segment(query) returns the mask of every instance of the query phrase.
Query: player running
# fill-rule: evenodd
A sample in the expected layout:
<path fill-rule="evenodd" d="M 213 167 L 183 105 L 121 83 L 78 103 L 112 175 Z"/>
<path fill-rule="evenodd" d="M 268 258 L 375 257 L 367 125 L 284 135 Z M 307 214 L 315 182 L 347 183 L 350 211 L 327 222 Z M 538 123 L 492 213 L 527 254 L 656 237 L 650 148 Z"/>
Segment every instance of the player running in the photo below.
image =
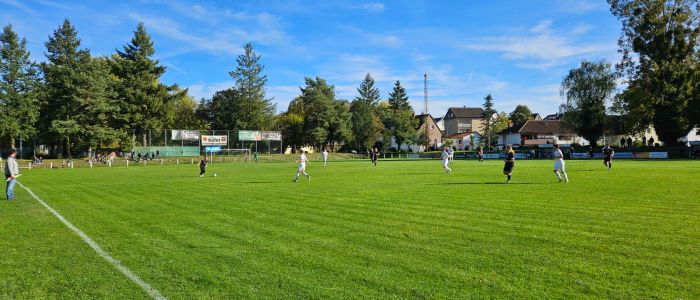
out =
<path fill-rule="evenodd" d="M 507 145 L 505 154 L 506 156 L 504 162 L 505 162 L 503 170 L 503 174 L 507 176 L 507 182 L 505 183 L 509 184 L 511 179 L 512 172 L 514 167 L 514 160 L 515 162 L 514 152 L 511 145 Z"/>
<path fill-rule="evenodd" d="M 373 148 L 370 153 L 371 159 L 372 164 L 375 166 L 377 165 L 377 161 L 379 156 L 379 152 L 377 148 Z"/>
<path fill-rule="evenodd" d="M 559 148 L 559 144 L 554 144 L 554 148 L 553 155 L 555 161 L 554 168 L 554 172 L 557 177 L 559 183 L 560 182 L 564 181 L 566 183 L 570 182 L 569 181 L 568 176 L 565 170 L 565 166 L 564 157 L 562 152 Z M 562 176 L 563 174 L 563 178 L 562 180 Z"/>
<path fill-rule="evenodd" d="M 298 161 L 299 165 L 298 168 L 294 182 L 298 182 L 298 180 L 300 173 L 303 173 L 308 179 L 308 181 L 311 181 L 311 177 L 310 175 L 306 173 L 305 168 L 307 163 L 309 163 L 309 162 L 306 157 L 305 153 L 307 152 L 303 151 Z"/>
<path fill-rule="evenodd" d="M 206 171 L 207 166 L 208 162 L 208 158 L 206 156 L 199 162 L 200 172 L 199 177 L 203 177 Z"/>
<path fill-rule="evenodd" d="M 323 166 L 325 167 L 327 165 L 328 153 L 327 149 L 324 148 L 322 152 Z"/>
<path fill-rule="evenodd" d="M 441 156 L 442 160 L 443 168 L 447 174 L 451 174 L 451 170 L 448 165 L 449 163 L 449 157 L 450 155 L 447 147 L 444 147 Z"/>
<path fill-rule="evenodd" d="M 612 164 L 611 162 L 614 155 L 614 151 L 610 145 L 608 144 L 606 144 L 604 148 L 602 150 L 604 157 L 604 165 L 608 167 L 608 171 L 610 171 L 612 166 Z"/>

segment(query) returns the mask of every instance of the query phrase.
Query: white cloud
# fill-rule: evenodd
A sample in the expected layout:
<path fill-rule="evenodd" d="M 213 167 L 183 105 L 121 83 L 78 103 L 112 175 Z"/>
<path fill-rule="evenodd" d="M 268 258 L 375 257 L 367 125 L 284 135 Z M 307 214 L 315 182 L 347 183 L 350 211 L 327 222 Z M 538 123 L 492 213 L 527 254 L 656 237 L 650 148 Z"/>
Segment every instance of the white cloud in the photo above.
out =
<path fill-rule="evenodd" d="M 472 43 L 465 46 L 466 49 L 482 51 L 493 51 L 503 53 L 503 57 L 508 60 L 518 61 L 517 65 L 524 68 L 545 69 L 565 64 L 576 58 L 588 55 L 610 52 L 614 52 L 616 48 L 614 44 L 588 43 L 583 43 L 577 40 L 578 36 L 589 31 L 590 27 L 584 24 L 580 24 L 565 32 L 557 32 L 552 29 L 552 20 L 544 20 L 532 27 L 526 34 L 489 37 L 482 38 L 476 43 Z"/>
<path fill-rule="evenodd" d="M 368 3 L 361 5 L 361 8 L 371 13 L 379 13 L 384 11 L 385 9 L 385 5 L 382 3 L 378 2 L 374 2 L 372 3 Z"/>
<path fill-rule="evenodd" d="M 202 32 L 196 29 L 190 29 L 186 32 L 179 23 L 169 18 L 155 17 L 148 16 L 135 13 L 129 13 L 128 16 L 137 21 L 144 22 L 148 30 L 172 39 L 179 42 L 183 42 L 184 46 L 174 49 L 163 57 L 182 54 L 195 51 L 206 51 L 214 53 L 229 55 L 239 53 L 242 45 L 247 42 L 251 41 L 267 45 L 271 44 L 282 43 L 286 38 L 285 33 L 278 29 L 265 26 L 261 26 L 258 28 L 246 29 L 233 27 L 227 28 L 223 28 L 217 31 L 208 31 Z M 264 20 L 275 19 L 270 15 L 266 14 L 262 14 L 255 17 L 259 20 Z"/>
<path fill-rule="evenodd" d="M 0 3 L 3 3 L 7 5 L 11 6 L 29 13 L 34 13 L 34 10 L 33 10 L 25 5 L 19 1 L 15 0 L 0 0 Z"/>

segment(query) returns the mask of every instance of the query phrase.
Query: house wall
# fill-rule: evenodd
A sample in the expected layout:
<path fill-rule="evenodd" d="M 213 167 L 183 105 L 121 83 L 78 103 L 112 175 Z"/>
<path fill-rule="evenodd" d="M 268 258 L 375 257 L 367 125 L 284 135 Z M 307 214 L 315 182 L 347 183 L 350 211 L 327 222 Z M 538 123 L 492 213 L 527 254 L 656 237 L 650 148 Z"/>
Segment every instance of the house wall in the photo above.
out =
<path fill-rule="evenodd" d="M 521 137 L 520 133 L 511 133 L 507 134 L 502 134 L 498 136 L 498 145 L 520 145 L 521 143 Z"/>
<path fill-rule="evenodd" d="M 444 119 L 444 123 L 445 131 L 446 136 L 449 136 L 464 132 L 469 132 L 480 131 L 483 125 L 484 120 L 480 118 L 455 118 L 451 119 Z M 460 124 L 467 125 L 462 127 L 467 129 L 467 131 L 460 131 Z"/>

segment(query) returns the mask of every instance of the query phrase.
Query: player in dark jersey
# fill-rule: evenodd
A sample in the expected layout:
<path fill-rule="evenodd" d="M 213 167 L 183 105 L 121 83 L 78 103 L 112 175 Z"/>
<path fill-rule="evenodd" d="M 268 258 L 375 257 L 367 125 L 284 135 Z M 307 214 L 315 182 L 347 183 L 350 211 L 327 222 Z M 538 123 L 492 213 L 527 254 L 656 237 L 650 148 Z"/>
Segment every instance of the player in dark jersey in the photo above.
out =
<path fill-rule="evenodd" d="M 200 172 L 199 177 L 203 177 L 206 171 L 206 166 L 207 168 L 208 161 L 207 157 L 205 157 L 201 160 L 200 161 L 199 165 L 200 169 Z"/>
<path fill-rule="evenodd" d="M 504 161 L 505 162 L 503 170 L 503 174 L 507 176 L 507 184 L 510 183 L 512 173 L 514 166 L 514 159 L 515 161 L 514 154 L 515 154 L 512 148 L 512 146 L 508 145 L 506 149 L 506 154 L 505 152 L 506 157 Z"/>
<path fill-rule="evenodd" d="M 614 151 L 610 145 L 608 144 L 606 144 L 604 148 L 602 150 L 604 158 L 604 165 L 607 166 L 609 171 L 611 170 L 612 165 L 611 161 L 613 156 L 614 156 Z"/>
<path fill-rule="evenodd" d="M 379 152 L 377 148 L 375 148 L 371 150 L 371 161 L 374 166 L 378 165 L 377 164 L 377 161 L 379 156 Z"/>

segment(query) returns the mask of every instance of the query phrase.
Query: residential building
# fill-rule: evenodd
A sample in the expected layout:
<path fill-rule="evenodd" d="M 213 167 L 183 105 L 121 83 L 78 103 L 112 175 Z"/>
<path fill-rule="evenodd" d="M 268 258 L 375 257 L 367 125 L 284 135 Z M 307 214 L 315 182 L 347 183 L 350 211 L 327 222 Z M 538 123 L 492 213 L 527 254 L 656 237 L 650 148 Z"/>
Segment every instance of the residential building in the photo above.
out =
<path fill-rule="evenodd" d="M 434 118 L 429 114 L 421 114 L 415 116 L 418 120 L 418 125 L 416 129 L 419 136 L 427 130 L 429 144 L 429 148 L 436 149 L 442 146 L 442 140 L 443 132 L 436 123 Z M 391 139 L 391 147 L 405 151 L 410 149 L 413 152 L 421 152 L 426 151 L 424 145 L 420 145 L 416 144 L 408 145 L 407 144 L 397 145 L 394 136 Z"/>
<path fill-rule="evenodd" d="M 479 145 L 481 141 L 481 137 L 480 133 L 476 131 L 460 133 L 447 137 L 447 139 L 453 140 L 455 147 L 459 150 L 475 150 Z"/>
<path fill-rule="evenodd" d="M 566 145 L 574 143 L 583 144 L 589 144 L 586 140 L 579 137 L 574 133 L 562 128 L 560 120 L 548 120 L 530 120 L 525 123 L 519 131 L 522 141 L 522 145 L 534 145 L 555 144 Z"/>
<path fill-rule="evenodd" d="M 444 118 L 440 117 L 442 118 L 434 118 L 435 121 L 439 129 L 444 132 L 445 131 L 444 122 Z"/>
<path fill-rule="evenodd" d="M 483 108 L 477 107 L 465 107 L 459 108 L 453 107 L 449 108 L 444 118 L 444 133 L 449 137 L 461 133 L 469 133 L 481 130 L 482 125 L 485 121 Z"/>

